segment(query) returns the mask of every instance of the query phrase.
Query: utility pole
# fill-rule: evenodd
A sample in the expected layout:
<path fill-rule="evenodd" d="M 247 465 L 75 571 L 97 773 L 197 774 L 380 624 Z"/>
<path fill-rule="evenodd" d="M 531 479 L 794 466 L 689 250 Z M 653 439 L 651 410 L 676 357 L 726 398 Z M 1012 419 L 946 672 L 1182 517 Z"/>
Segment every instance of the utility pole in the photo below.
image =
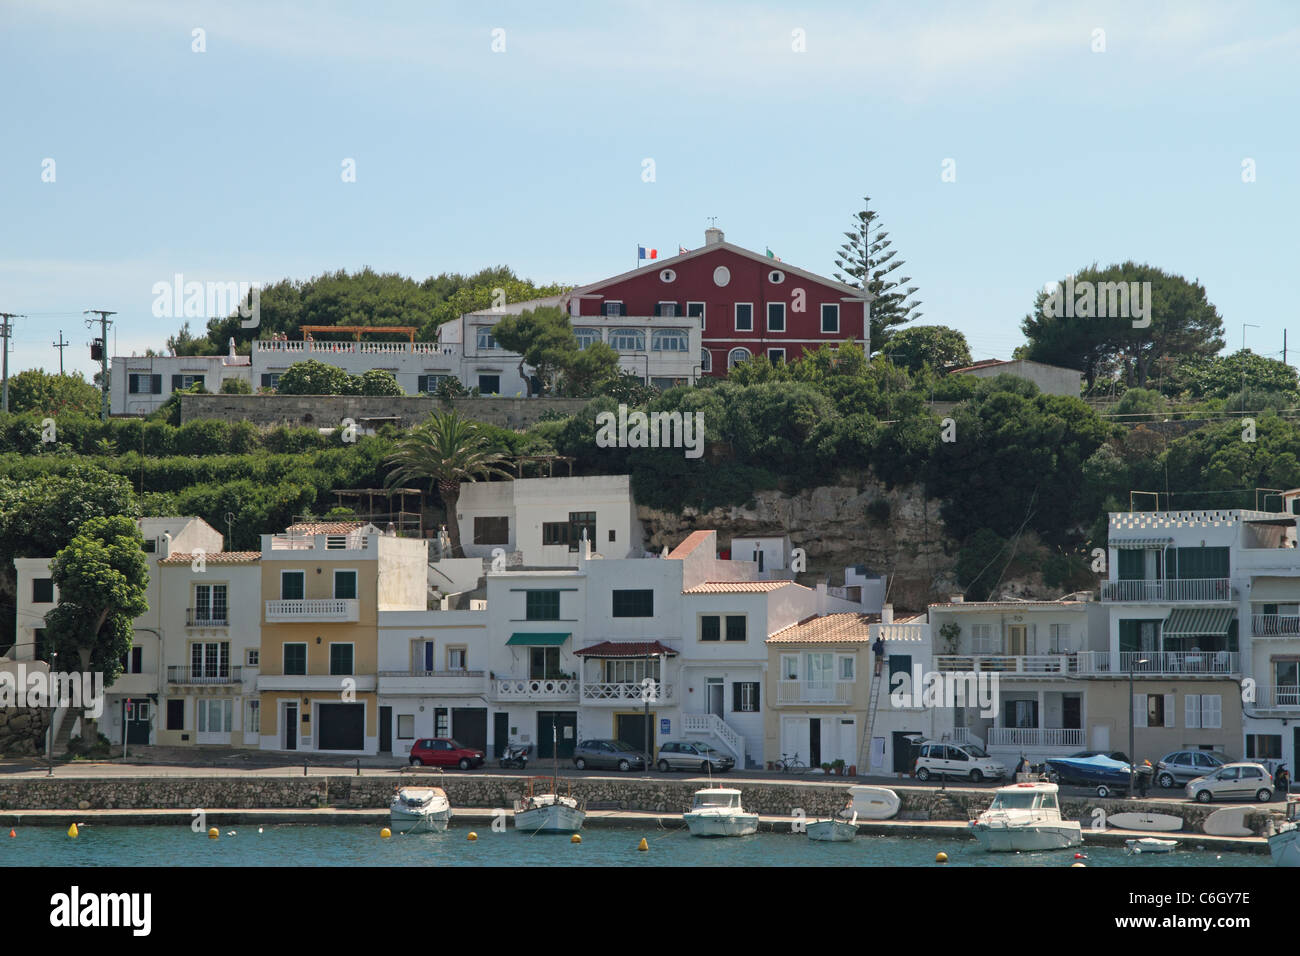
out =
<path fill-rule="evenodd" d="M 82 313 L 99 315 L 100 333 L 101 389 L 102 395 L 101 420 L 107 422 L 109 414 L 109 390 L 107 352 L 107 328 L 111 323 L 107 317 L 118 313 L 113 311 L 89 309 Z M 88 328 L 93 328 L 95 320 L 89 319 L 84 321 Z"/>
<path fill-rule="evenodd" d="M 50 343 L 59 351 L 59 374 L 60 378 L 64 372 L 64 349 L 73 343 L 64 340 L 64 330 L 59 329 L 59 341 Z"/>
<path fill-rule="evenodd" d="M 0 312 L 0 335 L 3 339 L 3 368 L 1 373 L 3 378 L 2 393 L 0 400 L 0 411 L 9 412 L 8 389 L 8 364 L 9 342 L 12 331 L 10 320 L 19 317 L 26 317 L 15 314 Z"/>

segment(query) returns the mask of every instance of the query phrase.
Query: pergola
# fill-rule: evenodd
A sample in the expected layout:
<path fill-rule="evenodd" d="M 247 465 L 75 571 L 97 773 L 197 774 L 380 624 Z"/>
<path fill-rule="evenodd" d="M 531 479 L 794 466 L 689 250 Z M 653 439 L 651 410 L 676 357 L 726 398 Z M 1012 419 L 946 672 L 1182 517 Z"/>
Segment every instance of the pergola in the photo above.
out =
<path fill-rule="evenodd" d="M 332 325 L 304 325 L 299 328 L 305 337 L 313 333 L 352 333 L 356 341 L 360 341 L 362 334 L 377 333 L 390 333 L 406 335 L 411 345 L 415 344 L 415 336 L 418 331 L 417 327 L 401 326 L 354 326 Z"/>
<path fill-rule="evenodd" d="M 331 493 L 336 495 L 340 506 L 353 508 L 358 517 L 369 521 L 381 527 L 391 520 L 400 536 L 423 537 L 422 519 L 423 511 L 422 500 L 423 492 L 413 488 L 369 488 L 365 489 L 333 489 Z M 414 496 L 414 511 L 407 511 L 407 496 Z M 398 499 L 394 508 L 394 496 Z M 383 506 L 377 509 L 377 501 Z"/>

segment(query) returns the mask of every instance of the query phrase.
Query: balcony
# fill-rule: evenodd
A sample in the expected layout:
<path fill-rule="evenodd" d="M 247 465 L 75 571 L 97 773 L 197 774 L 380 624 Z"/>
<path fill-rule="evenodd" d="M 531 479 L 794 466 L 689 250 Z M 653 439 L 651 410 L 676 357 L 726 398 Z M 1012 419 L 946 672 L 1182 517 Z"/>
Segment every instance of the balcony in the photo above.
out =
<path fill-rule="evenodd" d="M 379 671 L 378 676 L 378 691 L 383 694 L 458 695 L 478 696 L 484 693 L 485 672 L 464 670 L 454 671 L 435 671 L 416 669 L 401 671 Z"/>
<path fill-rule="evenodd" d="M 987 654 L 965 655 L 935 655 L 935 666 L 938 671 L 945 672 L 978 673 L 993 672 L 1008 676 L 1043 677 L 1050 678 L 1063 674 L 1077 674 L 1079 670 L 1078 654 L 1070 653 L 1043 655 L 1007 655 Z"/>
<path fill-rule="evenodd" d="M 1078 673 L 1083 676 L 1095 676 L 1128 677 L 1131 668 L 1134 676 L 1226 676 L 1239 674 L 1239 653 L 1222 650 L 1203 651 L 1125 652 L 1079 652 L 1078 657 Z"/>
<path fill-rule="evenodd" d="M 301 599 L 297 600 L 266 600 L 265 605 L 266 623 L 311 622 L 357 622 L 359 618 L 359 601 L 355 599 Z"/>
<path fill-rule="evenodd" d="M 1054 728 L 995 728 L 988 729 L 988 747 L 1026 747 L 1081 748 L 1084 744 L 1084 731 L 1080 729 Z"/>
<path fill-rule="evenodd" d="M 167 682 L 171 684 L 184 685 L 225 685 L 242 683 L 242 666 L 226 667 L 201 667 L 167 666 Z"/>
<path fill-rule="evenodd" d="M 1156 602 L 1229 602 L 1233 600 L 1233 591 L 1229 578 L 1209 578 L 1205 579 L 1168 579 L 1107 581 L 1102 584 L 1102 601 L 1129 603 Z"/>
<path fill-rule="evenodd" d="M 581 697 L 583 703 L 597 706 L 608 705 L 643 704 L 643 685 L 639 683 L 605 682 L 601 683 L 587 682 L 582 684 Z M 661 682 L 657 684 L 659 699 L 650 701 L 651 704 L 675 703 L 675 689 L 672 683 Z"/>
<path fill-rule="evenodd" d="M 187 608 L 186 613 L 186 628 L 223 628 L 229 626 L 229 617 L 227 609 Z"/>
<path fill-rule="evenodd" d="M 1300 712 L 1300 686 L 1290 685 L 1255 687 L 1256 697 L 1254 708 L 1259 711 L 1268 710 L 1283 710 Z"/>
<path fill-rule="evenodd" d="M 855 682 L 849 681 L 828 681 L 824 682 L 793 680 L 780 680 L 777 686 L 777 704 L 848 704 L 852 702 Z"/>
<path fill-rule="evenodd" d="M 1300 636 L 1300 615 L 1260 614 L 1252 614 L 1252 634 L 1257 637 L 1291 637 Z"/>
<path fill-rule="evenodd" d="M 490 694 L 493 699 L 500 701 L 541 702 L 561 702 L 576 703 L 579 698 L 579 680 L 570 678 L 497 678 L 490 682 Z"/>
<path fill-rule="evenodd" d="M 259 692 L 268 691 L 320 692 L 336 694 L 345 689 L 358 693 L 374 692 L 377 688 L 377 677 L 373 675 L 273 675 L 259 674 L 256 685 Z M 352 681 L 346 686 L 343 681 Z"/>

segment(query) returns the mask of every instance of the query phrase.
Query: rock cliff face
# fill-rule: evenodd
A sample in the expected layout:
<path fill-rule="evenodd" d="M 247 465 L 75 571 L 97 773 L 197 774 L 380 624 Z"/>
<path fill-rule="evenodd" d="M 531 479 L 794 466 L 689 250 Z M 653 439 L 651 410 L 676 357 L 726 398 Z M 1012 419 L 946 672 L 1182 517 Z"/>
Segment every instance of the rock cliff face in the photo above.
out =
<path fill-rule="evenodd" d="M 808 571 L 798 576 L 800 583 L 812 585 L 829 577 L 832 584 L 843 584 L 843 567 L 863 563 L 870 572 L 888 574 L 891 579 L 888 600 L 898 609 L 923 609 L 929 601 L 944 600 L 961 590 L 955 579 L 956 543 L 949 539 L 939 513 L 939 500 L 927 499 L 919 485 L 895 486 L 891 491 L 875 480 L 865 479 L 858 485 L 823 486 L 790 495 L 775 491 L 758 492 L 745 506 L 717 508 L 704 512 L 686 508 L 680 515 L 643 507 L 638 512 L 646 532 L 646 548 L 656 551 L 674 546 L 693 530 L 717 530 L 720 548 L 729 548 L 732 537 L 788 533 L 793 546 L 807 550 Z"/>

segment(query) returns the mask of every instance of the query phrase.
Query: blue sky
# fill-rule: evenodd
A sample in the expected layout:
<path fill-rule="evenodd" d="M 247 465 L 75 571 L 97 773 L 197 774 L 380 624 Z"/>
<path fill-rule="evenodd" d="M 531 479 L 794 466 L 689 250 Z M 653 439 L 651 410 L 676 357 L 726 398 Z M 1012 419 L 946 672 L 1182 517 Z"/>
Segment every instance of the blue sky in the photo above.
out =
<path fill-rule="evenodd" d="M 0 5 L 0 120 L 0 311 L 20 312 L 10 368 L 58 367 L 52 343 L 63 329 L 69 367 L 91 371 L 82 309 L 116 309 L 116 355 L 161 346 L 181 321 L 152 316 L 153 283 L 172 279 L 270 281 L 367 266 L 417 277 L 505 263 L 536 281 L 586 282 L 633 267 L 637 242 L 669 252 L 699 245 L 711 216 L 733 241 L 829 276 L 842 231 L 869 194 L 923 300 L 921 321 L 961 328 L 977 358 L 1009 356 L 1037 288 L 1083 265 L 1137 259 L 1202 281 L 1224 318 L 1228 341 L 1261 352 L 1279 354 L 1285 327 L 1300 352 L 1300 318 L 1292 308 L 1300 192 L 1300 7 L 1293 3 L 738 3 L 732 2 L 368 3 L 5 0 Z M 342 182 L 342 161 L 356 160 L 356 182 Z M 955 160 L 956 182 L 941 181 L 944 160 Z M 1243 160 L 1255 161 L 1256 182 L 1242 182 Z M 194 29 L 203 29 L 206 53 L 192 52 Z M 42 182 L 43 160 L 54 159 L 55 182 Z M 655 160 L 655 181 L 642 181 L 643 159 Z M 495 29 L 504 30 L 504 52 L 492 51 Z"/>

